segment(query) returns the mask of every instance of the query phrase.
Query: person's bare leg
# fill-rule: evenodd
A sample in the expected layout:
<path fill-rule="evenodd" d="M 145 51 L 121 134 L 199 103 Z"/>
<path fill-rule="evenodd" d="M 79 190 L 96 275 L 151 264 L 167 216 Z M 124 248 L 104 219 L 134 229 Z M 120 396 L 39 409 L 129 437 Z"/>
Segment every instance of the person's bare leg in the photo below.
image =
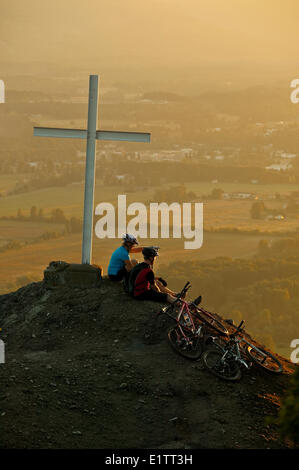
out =
<path fill-rule="evenodd" d="M 175 297 L 169 294 L 167 294 L 167 302 L 171 304 L 172 304 L 179 299 L 176 298 L 178 297 Z"/>
<path fill-rule="evenodd" d="M 155 284 L 159 289 L 159 291 L 162 291 L 163 286 L 164 287 L 162 283 L 157 279 L 155 279 Z"/>
<path fill-rule="evenodd" d="M 161 292 L 169 294 L 173 296 L 177 295 L 172 291 L 163 285 L 159 280 L 155 280 L 155 282 L 157 286 Z"/>
<path fill-rule="evenodd" d="M 164 286 L 165 292 L 166 293 L 167 293 L 173 296 L 176 296 L 176 293 L 165 287 Z"/>

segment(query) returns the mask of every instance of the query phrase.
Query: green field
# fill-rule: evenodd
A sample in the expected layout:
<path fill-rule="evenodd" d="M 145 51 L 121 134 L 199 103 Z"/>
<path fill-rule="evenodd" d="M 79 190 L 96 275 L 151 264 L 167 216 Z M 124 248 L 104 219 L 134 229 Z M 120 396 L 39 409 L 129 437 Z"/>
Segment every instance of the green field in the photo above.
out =
<path fill-rule="evenodd" d="M 6 197 L 0 199 L 0 217 L 5 216 L 15 216 L 20 208 L 25 215 L 29 215 L 32 206 L 36 206 L 43 209 L 45 216 L 50 215 L 52 210 L 57 208 L 61 208 L 67 217 L 75 216 L 79 218 L 83 217 L 84 184 L 73 184 L 65 187 L 49 188 L 34 191 L 18 195 Z M 211 229 L 225 227 L 237 227 L 242 230 L 253 230 L 257 229 L 261 231 L 272 232 L 295 231 L 299 225 L 299 220 L 295 218 L 289 218 L 283 221 L 270 220 L 268 221 L 251 219 L 250 215 L 250 211 L 252 204 L 252 200 L 243 200 L 205 200 L 204 205 L 204 228 Z M 120 186 L 105 187 L 99 184 L 95 188 L 95 206 L 102 202 L 111 202 L 117 210 L 117 195 L 125 193 L 124 187 Z M 153 200 L 153 195 L 157 188 L 153 188 L 145 190 L 127 193 L 127 206 L 133 202 L 140 202 L 147 204 Z M 186 185 L 188 189 L 193 191 L 198 194 L 202 191 L 210 192 L 214 186 L 211 184 L 194 184 Z M 265 203 L 268 208 L 281 208 L 283 203 L 275 200 L 270 200 Z M 227 185 L 224 189 L 230 191 L 240 189 L 242 185 Z M 288 188 L 288 193 L 290 190 L 290 185 L 281 185 L 280 190 Z M 280 187 L 278 185 L 274 187 L 269 185 L 268 190 L 272 187 L 272 192 Z M 198 196 L 198 202 L 202 202 L 200 196 Z M 260 186 L 260 188 L 266 188 L 266 186 Z"/>
<path fill-rule="evenodd" d="M 84 196 L 84 186 L 82 182 L 81 184 L 73 184 L 63 187 L 52 187 L 6 197 L 0 199 L 0 217 L 5 216 L 16 216 L 18 209 L 22 209 L 25 213 L 29 213 L 31 207 L 36 206 L 44 209 L 44 214 L 49 214 L 51 210 L 58 207 L 62 209 L 68 217 L 73 216 L 82 217 L 82 213 Z M 187 183 L 186 187 L 188 191 L 193 191 L 198 197 L 198 201 L 201 202 L 201 195 L 210 193 L 215 187 L 220 188 L 227 192 L 253 192 L 259 195 L 264 194 L 274 194 L 278 192 L 281 194 L 286 194 L 299 189 L 298 185 L 283 184 L 279 185 L 260 185 L 256 184 L 244 185 L 237 183 L 214 184 L 210 183 Z M 102 202 L 110 202 L 116 206 L 118 194 L 125 194 L 126 190 L 121 186 L 103 186 L 98 183 L 95 188 L 95 204 Z M 156 190 L 169 187 L 172 185 L 162 185 L 164 186 L 143 190 L 139 190 L 127 193 L 127 201 L 129 205 L 132 202 L 140 202 L 147 203 L 151 201 Z M 226 201 L 209 201 L 209 205 L 221 202 L 225 204 L 229 203 L 251 205 L 253 201 L 247 200 Z"/>
<path fill-rule="evenodd" d="M 84 184 L 73 184 L 65 187 L 46 188 L 44 189 L 7 197 L 0 199 L 0 217 L 5 216 L 16 216 L 17 212 L 19 208 L 23 210 L 24 214 L 29 213 L 32 206 L 36 206 L 43 209 L 45 215 L 50 214 L 52 209 L 59 208 L 63 209 L 66 216 L 71 216 L 82 217 L 83 212 L 84 188 Z M 117 194 L 123 194 L 123 189 L 119 186 L 105 187 L 97 184 L 95 191 L 95 204 L 102 202 L 109 202 L 117 204 Z M 137 201 L 140 202 L 145 201 L 151 198 L 153 191 L 152 189 L 147 191 L 138 191 L 133 193 L 129 193 L 127 197 L 128 203 Z"/>
<path fill-rule="evenodd" d="M 37 279 L 42 279 L 43 270 L 51 260 L 65 260 L 71 262 L 81 262 L 81 234 L 75 234 L 70 236 L 41 242 L 25 246 L 19 249 L 6 251 L 0 254 L 0 265 L 6 267 L 0 275 L 0 290 L 9 290 L 18 278 L 23 275 L 32 276 Z M 259 241 L 266 238 L 271 240 L 271 234 L 252 235 L 250 234 L 216 233 L 207 230 L 204 234 L 203 247 L 197 250 L 184 250 L 184 239 L 155 239 L 142 240 L 142 244 L 155 244 L 161 246 L 161 256 L 158 265 L 163 265 L 175 260 L 201 260 L 218 256 L 241 257 L 249 257 L 256 253 Z M 46 216 L 51 214 L 52 209 L 61 208 L 67 217 L 75 216 L 82 219 L 83 209 L 84 188 L 83 184 L 73 184 L 68 186 L 59 188 L 48 188 L 18 195 L 0 198 L 0 216 L 16 216 L 18 209 L 22 209 L 24 215 L 29 215 L 32 206 L 43 209 Z M 209 200 L 204 203 L 204 229 L 219 229 L 223 227 L 238 228 L 244 231 L 257 229 L 263 232 L 272 232 L 295 231 L 299 224 L 299 219 L 289 219 L 282 222 L 274 221 L 253 220 L 250 216 L 251 200 Z M 55 224 L 32 222 L 21 222 L 10 220 L 0 220 L 0 247 L 13 240 L 30 243 L 46 232 L 63 232 L 64 226 Z M 93 262 L 102 264 L 106 270 L 112 250 L 119 244 L 119 240 L 107 239 L 101 240 L 94 236 Z M 122 186 L 104 187 L 98 183 L 95 192 L 95 205 L 101 202 L 111 202 L 117 210 L 117 196 L 124 193 Z M 149 190 L 131 192 L 127 194 L 127 205 L 133 202 L 149 203 L 152 199 L 157 187 Z M 251 190 L 283 193 L 296 189 L 291 185 L 250 185 Z M 188 190 L 192 190 L 197 194 L 210 192 L 215 185 L 206 183 L 202 184 L 186 184 Z M 248 185 L 233 184 L 219 185 L 226 191 L 249 191 Z M 274 201 L 268 202 L 274 206 L 281 203 Z"/>
<path fill-rule="evenodd" d="M 81 217 L 84 197 L 84 184 L 71 184 L 65 187 L 61 187 L 47 188 L 17 195 L 7 197 L 0 199 L 0 217 L 10 215 L 16 215 L 19 208 L 29 213 L 31 206 L 36 206 L 44 209 L 45 214 L 49 213 L 57 207 L 62 208 L 67 216 L 74 216 Z M 221 183 L 217 184 L 207 183 L 187 183 L 186 187 L 188 191 L 193 191 L 198 197 L 200 202 L 201 195 L 210 193 L 215 187 L 223 189 L 226 192 L 253 192 L 258 195 L 265 194 L 274 194 L 277 192 L 281 194 L 287 194 L 297 189 L 297 186 L 289 184 L 263 185 L 257 184 Z M 120 186 L 113 186 L 105 187 L 97 184 L 95 190 L 95 204 L 102 202 L 107 202 L 116 203 L 118 194 L 124 194 L 124 189 Z M 160 187 L 154 187 L 150 189 L 128 193 L 127 197 L 128 203 L 135 202 L 145 202 L 150 201 L 156 189 L 166 188 L 172 186 L 168 184 Z M 3 175 L 0 178 L 0 191 L 14 186 L 15 182 L 23 176 Z M 246 202 L 251 204 L 251 201 L 241 201 L 242 203 Z"/>
<path fill-rule="evenodd" d="M 298 185 L 292 184 L 270 184 L 230 183 L 220 183 L 201 182 L 199 183 L 186 183 L 187 190 L 193 191 L 197 194 L 208 194 L 215 188 L 221 188 L 225 192 L 231 193 L 232 192 L 238 192 L 253 193 L 258 195 L 267 194 L 288 194 L 293 191 L 298 191 Z"/>
<path fill-rule="evenodd" d="M 15 240 L 25 242 L 30 242 L 32 241 L 46 232 L 62 232 L 66 227 L 62 224 L 43 223 L 33 222 L 21 222 L 13 220 L 0 220 L 0 245 L 5 245 L 7 242 Z"/>
<path fill-rule="evenodd" d="M 7 251 L 0 254 L 0 264 L 3 268 L 0 272 L 0 292 L 4 293 L 11 290 L 17 279 L 23 276 L 28 276 L 28 279 L 41 280 L 43 276 L 43 271 L 51 260 L 61 260 L 77 263 L 81 263 L 81 234 L 74 234 L 68 236 L 25 246 L 20 249 Z M 259 241 L 266 236 L 213 233 L 206 233 L 204 237 L 203 246 L 198 250 L 184 250 L 183 239 L 152 239 L 142 240 L 143 245 L 155 244 L 161 247 L 160 256 L 156 264 L 156 270 L 162 270 L 161 275 L 167 270 L 166 266 L 171 262 L 203 260 L 220 256 L 226 256 L 239 258 L 252 256 L 256 251 Z M 112 251 L 121 243 L 116 239 L 99 239 L 94 236 L 92 262 L 103 266 L 105 274 Z M 140 255 L 136 255 L 136 259 L 141 259 Z"/>
<path fill-rule="evenodd" d="M 19 174 L 17 175 L 13 174 L 9 174 L 7 175 L 0 175 L 0 193 L 1 195 L 6 194 L 6 192 L 11 190 L 14 189 L 16 183 L 26 177 L 28 178 L 28 175 Z"/>

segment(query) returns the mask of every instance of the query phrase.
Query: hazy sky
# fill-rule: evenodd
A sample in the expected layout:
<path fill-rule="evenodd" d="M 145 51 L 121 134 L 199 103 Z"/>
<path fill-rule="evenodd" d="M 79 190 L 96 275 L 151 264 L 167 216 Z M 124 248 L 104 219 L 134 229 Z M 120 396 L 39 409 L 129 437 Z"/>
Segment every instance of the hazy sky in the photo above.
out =
<path fill-rule="evenodd" d="M 70 64 L 81 63 L 85 65 L 100 61 L 106 65 L 128 65 L 137 64 L 153 66 L 170 65 L 200 65 L 201 61 L 220 62 L 242 61 L 247 63 L 253 61 L 266 64 L 274 62 L 277 64 L 296 59 L 298 33 L 299 5 L 298 0 L 0 0 L 0 61 L 12 61 L 20 63 L 35 61 L 45 61 Z"/>

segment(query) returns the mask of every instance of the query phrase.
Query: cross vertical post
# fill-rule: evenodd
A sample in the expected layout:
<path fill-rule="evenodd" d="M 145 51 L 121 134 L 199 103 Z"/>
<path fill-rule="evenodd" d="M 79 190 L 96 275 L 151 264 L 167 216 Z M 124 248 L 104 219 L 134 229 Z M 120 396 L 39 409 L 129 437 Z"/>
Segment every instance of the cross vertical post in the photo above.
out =
<path fill-rule="evenodd" d="M 85 189 L 84 198 L 83 235 L 82 246 L 82 264 L 90 264 L 92 256 L 93 220 L 95 177 L 95 158 L 96 140 L 105 141 L 138 142 L 150 142 L 151 134 L 142 132 L 130 132 L 97 130 L 98 108 L 98 75 L 90 75 L 89 80 L 89 96 L 87 129 L 68 129 L 41 127 L 34 127 L 34 136 L 52 138 L 62 138 L 87 139 L 86 150 Z"/>
<path fill-rule="evenodd" d="M 89 94 L 88 117 L 87 133 L 86 156 L 85 184 L 84 207 L 83 233 L 82 248 L 82 264 L 90 264 L 92 255 L 93 222 L 94 193 L 95 181 L 95 158 L 96 138 L 98 107 L 98 75 L 91 75 L 89 81 Z"/>

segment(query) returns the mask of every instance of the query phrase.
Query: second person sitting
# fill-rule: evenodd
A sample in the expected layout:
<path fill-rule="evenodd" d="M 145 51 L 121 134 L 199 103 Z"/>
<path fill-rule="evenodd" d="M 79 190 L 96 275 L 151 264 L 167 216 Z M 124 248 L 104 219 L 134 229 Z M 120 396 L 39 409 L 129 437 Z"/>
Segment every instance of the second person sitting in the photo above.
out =
<path fill-rule="evenodd" d="M 129 275 L 129 292 L 135 299 L 142 300 L 148 300 L 157 301 L 163 303 L 173 303 L 177 301 L 177 298 L 175 293 L 166 287 L 165 282 L 162 278 L 157 278 L 153 271 L 153 267 L 155 259 L 158 255 L 158 247 L 152 247 L 145 247 L 141 250 L 145 261 L 136 265 L 131 271 Z"/>

